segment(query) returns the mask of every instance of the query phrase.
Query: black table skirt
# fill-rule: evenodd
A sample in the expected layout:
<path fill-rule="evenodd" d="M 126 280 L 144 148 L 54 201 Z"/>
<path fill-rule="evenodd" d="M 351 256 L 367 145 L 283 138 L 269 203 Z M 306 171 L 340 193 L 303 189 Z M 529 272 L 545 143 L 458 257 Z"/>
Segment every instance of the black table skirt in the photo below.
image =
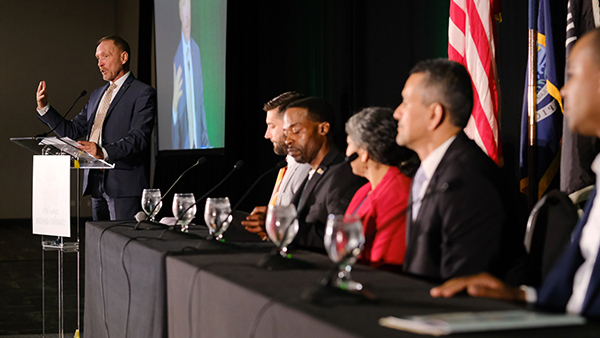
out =
<path fill-rule="evenodd" d="M 488 299 L 478 299 L 462 296 L 449 299 L 434 299 L 428 295 L 432 284 L 409 277 L 371 269 L 363 266 L 356 266 L 352 273 L 354 279 L 362 283 L 377 298 L 377 302 L 361 302 L 356 299 L 337 295 L 320 297 L 321 304 L 315 304 L 302 298 L 307 289 L 315 289 L 320 279 L 330 271 L 333 265 L 326 256 L 309 252 L 292 252 L 293 258 L 312 264 L 312 268 L 270 271 L 257 267 L 256 263 L 272 249 L 272 243 L 252 242 L 253 238 L 236 229 L 229 233 L 225 243 L 203 240 L 207 234 L 205 228 L 193 231 L 192 235 L 169 231 L 157 226 L 145 226 L 153 230 L 132 230 L 133 223 L 101 222 L 88 222 L 86 230 L 84 336 L 89 337 L 350 337 L 410 337 L 419 335 L 388 329 L 378 325 L 379 318 L 387 316 L 405 316 L 447 312 L 521 309 L 521 306 Z M 585 326 L 492 332 L 460 335 L 454 337 L 599 337 L 600 324 L 590 323 Z"/>

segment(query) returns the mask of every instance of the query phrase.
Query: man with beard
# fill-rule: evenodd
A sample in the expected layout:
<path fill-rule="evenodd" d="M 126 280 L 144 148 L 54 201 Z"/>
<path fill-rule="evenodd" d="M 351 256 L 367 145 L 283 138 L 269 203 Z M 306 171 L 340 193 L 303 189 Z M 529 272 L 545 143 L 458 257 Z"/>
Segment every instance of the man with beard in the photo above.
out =
<path fill-rule="evenodd" d="M 263 108 L 266 113 L 266 120 L 267 128 L 264 137 L 273 143 L 273 151 L 278 155 L 283 156 L 287 156 L 287 148 L 283 131 L 283 116 L 286 109 L 289 104 L 306 96 L 302 94 L 292 91 L 283 93 L 266 103 Z M 287 205 L 291 203 L 292 198 L 306 177 L 311 165 L 297 163 L 289 154 L 286 158 L 288 165 L 280 170 L 277 178 L 269 204 L 272 205 Z M 267 206 L 257 206 L 247 218 L 242 223 L 249 232 L 255 233 L 265 240 L 267 239 L 264 229 L 264 224 Z"/>
<path fill-rule="evenodd" d="M 288 106 L 284 116 L 284 123 L 283 127 L 288 154 L 300 163 L 306 163 L 310 164 L 310 170 L 302 185 L 301 189 L 297 191 L 292 200 L 298 211 L 299 230 L 293 242 L 295 246 L 320 252 L 324 252 L 324 245 L 323 241 L 327 219 L 330 214 L 344 214 L 355 192 L 367 181 L 353 174 L 350 165 L 344 161 L 344 154 L 338 150 L 333 141 L 332 132 L 333 110 L 328 102 L 320 98 L 314 97 L 309 97 L 294 102 Z"/>

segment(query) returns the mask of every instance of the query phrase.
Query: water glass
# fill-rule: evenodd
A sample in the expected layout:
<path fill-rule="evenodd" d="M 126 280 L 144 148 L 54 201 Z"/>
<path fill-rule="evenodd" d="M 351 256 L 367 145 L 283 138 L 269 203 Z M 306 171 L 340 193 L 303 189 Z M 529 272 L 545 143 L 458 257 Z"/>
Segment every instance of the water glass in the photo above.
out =
<path fill-rule="evenodd" d="M 144 189 L 143 192 L 141 202 L 142 208 L 144 212 L 150 220 L 150 221 L 155 222 L 155 217 L 161 209 L 162 205 L 161 197 L 161 193 L 159 189 Z"/>
<path fill-rule="evenodd" d="M 299 229 L 298 222 L 296 218 L 297 214 L 296 207 L 292 204 L 285 206 L 269 206 L 267 212 L 265 224 L 266 231 L 270 239 L 278 248 L 281 255 L 285 257 L 287 253 L 287 247 L 294 239 Z"/>
<path fill-rule="evenodd" d="M 221 198 L 207 198 L 205 206 L 204 217 L 205 222 L 209 229 L 212 239 L 221 240 L 225 231 L 226 231 L 233 218 L 231 214 L 232 212 L 229 199 L 226 197 Z"/>
<path fill-rule="evenodd" d="M 338 265 L 338 271 L 335 277 L 332 281 L 332 285 L 343 289 L 354 291 L 362 290 L 363 286 L 360 283 L 353 281 L 350 274 L 352 267 L 361 251 L 365 241 L 361 220 L 358 216 L 352 215 L 336 215 L 330 214 L 326 224 L 326 230 L 324 238 L 325 248 L 331 260 Z"/>
<path fill-rule="evenodd" d="M 193 193 L 176 193 L 174 196 L 172 208 L 173 214 L 177 220 L 176 225 L 178 224 L 181 225 L 181 232 L 187 232 L 189 228 L 189 224 L 195 216 L 196 212 L 196 202 Z"/>

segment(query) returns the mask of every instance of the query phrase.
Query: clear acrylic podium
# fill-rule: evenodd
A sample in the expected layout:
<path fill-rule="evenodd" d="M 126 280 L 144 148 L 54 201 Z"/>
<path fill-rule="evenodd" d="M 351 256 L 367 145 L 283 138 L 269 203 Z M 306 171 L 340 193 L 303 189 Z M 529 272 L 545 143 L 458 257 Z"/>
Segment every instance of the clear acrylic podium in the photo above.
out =
<path fill-rule="evenodd" d="M 46 335 L 45 312 L 45 251 L 57 251 L 58 255 L 58 336 L 64 338 L 64 253 L 75 253 L 77 265 L 77 327 L 74 335 L 78 337 L 81 330 L 81 287 L 80 283 L 81 279 L 81 266 L 79 246 L 80 238 L 80 208 L 82 191 L 80 185 L 80 169 L 113 169 L 114 165 L 102 160 L 97 159 L 90 154 L 78 148 L 77 142 L 69 138 L 49 137 L 22 137 L 20 138 L 10 138 L 11 141 L 29 150 L 37 155 L 68 155 L 71 159 L 71 169 L 76 170 L 76 179 L 77 185 L 76 192 L 76 230 L 75 241 L 69 242 L 65 242 L 64 237 L 53 238 L 49 240 L 42 236 L 42 309 L 43 335 Z"/>

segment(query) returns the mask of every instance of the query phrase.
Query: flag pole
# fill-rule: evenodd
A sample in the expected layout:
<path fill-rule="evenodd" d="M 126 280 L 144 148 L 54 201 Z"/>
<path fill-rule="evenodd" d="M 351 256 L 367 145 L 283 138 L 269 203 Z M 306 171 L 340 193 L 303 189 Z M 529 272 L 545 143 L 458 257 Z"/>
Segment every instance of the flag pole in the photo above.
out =
<path fill-rule="evenodd" d="M 528 85 L 527 92 L 528 102 L 527 106 L 528 112 L 528 204 L 530 211 L 538 200 L 538 179 L 536 171 L 537 164 L 536 157 L 537 135 L 536 121 L 537 107 L 537 95 L 536 91 L 537 75 L 537 16 L 538 5 L 537 0 L 529 0 L 529 14 L 528 47 Z"/>

